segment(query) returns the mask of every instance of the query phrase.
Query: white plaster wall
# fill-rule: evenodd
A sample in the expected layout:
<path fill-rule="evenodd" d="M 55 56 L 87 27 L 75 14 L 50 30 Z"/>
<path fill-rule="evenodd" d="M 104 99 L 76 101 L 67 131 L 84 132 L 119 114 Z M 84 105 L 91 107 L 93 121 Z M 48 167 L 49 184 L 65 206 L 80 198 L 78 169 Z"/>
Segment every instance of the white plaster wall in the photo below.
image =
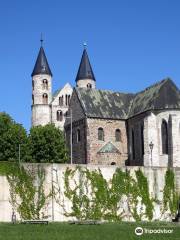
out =
<path fill-rule="evenodd" d="M 10 197 L 9 192 L 9 185 L 6 177 L 4 176 L 0 176 L 0 221 L 11 221 L 12 211 L 12 207 L 9 201 Z"/>
<path fill-rule="evenodd" d="M 155 205 L 154 217 L 153 220 L 161 220 L 170 221 L 172 220 L 169 214 L 165 213 L 164 215 L 160 214 L 160 211 L 163 198 L 164 179 L 167 168 L 163 167 L 153 167 L 155 168 L 147 167 L 140 167 L 146 177 L 147 177 L 149 186 L 150 193 L 151 197 L 156 197 L 160 203 Z M 52 179 L 54 183 L 54 187 L 56 194 L 56 199 L 58 199 L 62 202 L 64 198 L 64 173 L 67 167 L 73 169 L 75 169 L 77 165 L 59 164 L 43 164 L 46 174 L 45 183 L 45 190 L 47 195 L 51 191 L 52 187 Z M 0 176 L 0 222 L 10 222 L 12 214 L 12 207 L 10 203 L 9 186 L 8 182 L 5 176 Z M 69 218 L 64 216 L 64 211 L 62 207 L 53 199 L 49 200 L 45 214 L 49 216 L 48 219 L 50 221 L 65 221 L 72 220 L 75 218 Z M 85 167 L 91 170 L 100 169 L 103 175 L 107 180 L 111 179 L 117 167 L 115 166 L 91 165 L 81 165 L 81 167 Z M 180 186 L 179 182 L 180 176 L 180 168 L 174 168 L 177 189 L 180 194 Z M 138 167 L 131 167 L 122 167 L 121 169 L 124 171 L 129 170 L 132 176 L 135 177 L 135 172 L 140 168 Z M 71 203 L 65 197 L 65 207 L 67 211 L 71 211 Z M 121 206 L 128 214 L 128 209 L 126 203 L 127 199 L 124 199 Z M 37 164 L 24 164 L 25 167 L 37 166 Z M 77 173 L 74 178 L 77 181 L 79 181 L 79 177 Z M 128 217 L 124 220 L 131 221 L 132 219 Z M 20 219 L 17 212 L 16 211 L 17 219 Z M 60 195 L 57 193 L 60 188 Z M 54 206 L 54 212 L 53 210 L 52 206 Z M 73 181 L 71 183 L 73 186 Z"/>

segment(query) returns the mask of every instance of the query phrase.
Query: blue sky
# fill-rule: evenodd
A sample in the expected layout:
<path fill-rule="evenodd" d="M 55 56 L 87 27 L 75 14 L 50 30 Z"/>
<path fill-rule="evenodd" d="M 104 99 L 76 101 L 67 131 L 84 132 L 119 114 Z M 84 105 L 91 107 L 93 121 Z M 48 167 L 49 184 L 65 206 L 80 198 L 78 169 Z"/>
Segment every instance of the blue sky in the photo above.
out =
<path fill-rule="evenodd" d="M 83 49 L 82 45 L 84 41 L 88 43 L 88 52 L 90 59 L 97 81 L 97 88 L 114 90 L 124 92 L 137 92 L 166 77 L 171 77 L 179 88 L 180 85 L 180 1 L 176 0 L 91 0 L 33 0 L 29 1 L 19 0 L 7 0 L 1 1 L 0 12 L 0 28 L 1 32 L 0 43 L 0 67 L 1 71 L 0 80 L 1 84 L 0 97 L 0 111 L 5 111 L 11 115 L 15 120 L 23 124 L 29 130 L 31 123 L 31 74 L 40 46 L 40 34 L 43 33 L 44 37 L 44 47 L 53 75 L 53 90 L 60 88 L 67 82 L 75 85 L 75 79 Z"/>

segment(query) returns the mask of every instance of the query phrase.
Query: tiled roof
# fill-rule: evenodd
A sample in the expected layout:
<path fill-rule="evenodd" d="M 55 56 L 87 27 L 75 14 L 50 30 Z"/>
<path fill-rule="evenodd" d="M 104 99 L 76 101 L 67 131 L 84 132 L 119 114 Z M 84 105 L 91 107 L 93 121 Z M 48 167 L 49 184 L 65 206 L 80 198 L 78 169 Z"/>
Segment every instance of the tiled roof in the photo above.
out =
<path fill-rule="evenodd" d="M 170 78 L 163 80 L 147 88 L 143 91 L 136 94 L 133 100 L 133 102 L 128 117 L 130 117 L 146 111 L 149 110 L 158 109 L 156 110 L 165 109 L 180 109 L 180 94 L 179 90 Z"/>
<path fill-rule="evenodd" d="M 115 92 L 104 90 L 91 89 L 81 88 L 76 88 L 76 90 L 82 106 L 86 115 L 86 116 L 91 117 L 99 118 L 120 119 L 126 119 L 129 111 L 130 104 L 133 98 L 133 94 L 127 94 Z"/>
<path fill-rule="evenodd" d="M 169 79 L 166 79 L 153 85 L 143 91 L 136 94 L 125 93 L 115 92 L 104 90 L 91 89 L 81 88 L 75 88 L 77 94 L 85 113 L 89 117 L 99 118 L 116 119 L 126 119 L 133 116 L 149 110 L 158 109 L 156 110 L 165 109 L 180 109 L 180 94 L 179 90 L 173 82 Z"/>

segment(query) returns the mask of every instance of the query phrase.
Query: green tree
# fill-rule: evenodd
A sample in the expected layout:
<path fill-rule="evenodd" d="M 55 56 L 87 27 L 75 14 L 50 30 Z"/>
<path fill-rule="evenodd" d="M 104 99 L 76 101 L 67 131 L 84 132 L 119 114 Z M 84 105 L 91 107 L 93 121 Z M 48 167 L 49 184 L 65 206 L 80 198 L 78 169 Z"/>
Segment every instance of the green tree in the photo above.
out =
<path fill-rule="evenodd" d="M 28 161 L 29 157 L 28 150 L 28 140 L 26 131 L 21 124 L 16 123 L 8 114 L 4 113 L 0 113 L 0 161 L 18 161 L 19 157 L 19 144 L 21 147 L 20 157 L 21 155 L 21 161 Z"/>
<path fill-rule="evenodd" d="M 68 157 L 66 146 L 63 133 L 60 129 L 56 128 L 53 124 L 49 124 L 45 126 L 42 126 L 32 127 L 30 131 L 29 138 L 29 144 L 30 152 L 32 159 L 32 161 L 37 162 L 52 162 L 63 163 L 67 161 Z"/>

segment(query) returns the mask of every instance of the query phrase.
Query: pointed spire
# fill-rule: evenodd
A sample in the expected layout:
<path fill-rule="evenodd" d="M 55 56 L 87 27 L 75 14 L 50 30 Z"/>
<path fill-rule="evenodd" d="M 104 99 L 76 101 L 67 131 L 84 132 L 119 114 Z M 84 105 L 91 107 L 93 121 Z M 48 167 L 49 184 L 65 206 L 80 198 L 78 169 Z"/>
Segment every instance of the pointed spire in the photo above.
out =
<path fill-rule="evenodd" d="M 81 60 L 78 71 L 76 78 L 76 83 L 79 80 L 87 79 L 91 79 L 95 81 L 96 81 L 95 78 L 90 62 L 88 56 L 86 48 L 87 48 L 87 44 L 85 42 L 84 44 L 83 43 L 84 47 L 84 48 Z"/>
<path fill-rule="evenodd" d="M 52 73 L 49 66 L 44 50 L 42 46 L 43 42 L 42 35 L 41 36 L 41 45 L 37 59 L 32 73 L 31 76 L 42 74 L 46 74 L 52 76 Z"/>

